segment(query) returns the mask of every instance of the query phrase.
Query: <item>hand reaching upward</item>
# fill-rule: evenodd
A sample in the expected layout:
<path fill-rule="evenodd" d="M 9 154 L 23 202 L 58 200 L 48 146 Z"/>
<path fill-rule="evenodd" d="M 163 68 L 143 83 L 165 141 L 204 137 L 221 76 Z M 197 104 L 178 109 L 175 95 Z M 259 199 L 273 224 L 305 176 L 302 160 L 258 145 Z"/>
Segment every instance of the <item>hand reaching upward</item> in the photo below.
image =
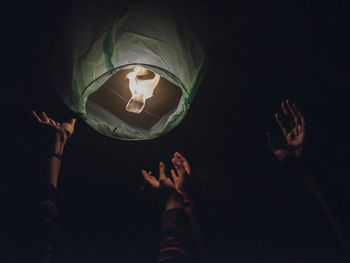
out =
<path fill-rule="evenodd" d="M 159 167 L 159 180 L 153 176 L 152 177 L 152 172 L 147 172 L 143 169 L 141 172 L 145 180 L 152 188 L 157 189 L 165 189 L 170 191 L 174 191 L 184 196 L 187 192 L 186 178 L 190 175 L 191 169 L 187 160 L 179 153 L 177 151 L 172 159 L 172 162 L 175 168 L 171 170 L 171 175 L 172 179 L 166 176 L 165 171 L 165 167 L 163 162 L 160 162 Z"/>
<path fill-rule="evenodd" d="M 304 146 L 305 134 L 305 121 L 303 116 L 298 109 L 294 103 L 292 104 L 288 99 L 287 101 L 283 101 L 281 105 L 284 116 L 282 114 L 278 113 L 275 114 L 275 118 L 277 122 L 280 127 L 284 137 L 284 143 L 281 145 L 275 145 L 271 136 L 270 131 L 266 133 L 269 145 L 274 155 L 279 161 L 286 162 L 299 159 L 302 154 Z"/>
<path fill-rule="evenodd" d="M 76 121 L 75 117 L 66 122 L 61 123 L 56 121 L 51 118 L 48 117 L 45 112 L 41 112 L 40 116 L 39 116 L 34 109 L 32 112 L 33 115 L 39 123 L 53 127 L 55 129 L 56 133 L 58 139 L 65 142 L 68 138 L 70 138 L 74 131 L 74 128 Z"/>
<path fill-rule="evenodd" d="M 183 196 L 187 194 L 187 186 L 186 182 L 187 180 L 187 176 L 189 176 L 191 172 L 191 169 L 189 164 L 187 161 L 180 153 L 176 152 L 173 159 L 172 158 L 172 162 L 176 170 L 176 174 L 173 168 L 171 171 L 171 174 L 173 179 L 176 191 Z"/>
<path fill-rule="evenodd" d="M 39 116 L 33 109 L 32 113 L 38 123 L 40 123 L 46 126 L 52 127 L 51 129 L 56 133 L 56 137 L 52 143 L 54 144 L 49 147 L 52 147 L 49 165 L 49 170 L 47 174 L 45 172 L 43 178 L 40 179 L 41 183 L 51 185 L 57 188 L 59 172 L 61 163 L 61 161 L 67 139 L 70 138 L 74 131 L 74 127 L 77 120 L 73 118 L 66 122 L 61 123 L 54 120 L 48 117 L 45 112 L 41 112 Z"/>
<path fill-rule="evenodd" d="M 141 171 L 142 174 L 144 178 L 151 187 L 155 189 L 159 189 L 174 190 L 175 188 L 174 184 L 171 179 L 166 176 L 165 173 L 165 167 L 163 162 L 160 162 L 159 165 L 159 180 L 157 180 L 154 176 L 150 175 L 153 173 L 151 171 L 147 172 L 144 170 Z"/>

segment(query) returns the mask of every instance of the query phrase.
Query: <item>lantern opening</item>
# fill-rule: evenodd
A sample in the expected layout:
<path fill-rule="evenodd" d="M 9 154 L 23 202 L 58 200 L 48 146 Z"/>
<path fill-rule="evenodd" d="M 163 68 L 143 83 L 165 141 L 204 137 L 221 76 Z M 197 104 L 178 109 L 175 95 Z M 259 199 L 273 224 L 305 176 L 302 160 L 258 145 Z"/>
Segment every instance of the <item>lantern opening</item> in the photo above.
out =
<path fill-rule="evenodd" d="M 165 119 L 164 117 L 171 114 L 177 107 L 182 96 L 182 92 L 181 88 L 172 83 L 158 74 L 148 69 L 138 66 L 125 69 L 121 69 L 117 71 L 94 92 L 88 98 L 86 106 L 86 111 L 87 115 L 96 121 L 103 121 L 108 125 L 114 129 L 121 120 L 125 124 L 139 129 L 144 132 L 150 129 Z"/>

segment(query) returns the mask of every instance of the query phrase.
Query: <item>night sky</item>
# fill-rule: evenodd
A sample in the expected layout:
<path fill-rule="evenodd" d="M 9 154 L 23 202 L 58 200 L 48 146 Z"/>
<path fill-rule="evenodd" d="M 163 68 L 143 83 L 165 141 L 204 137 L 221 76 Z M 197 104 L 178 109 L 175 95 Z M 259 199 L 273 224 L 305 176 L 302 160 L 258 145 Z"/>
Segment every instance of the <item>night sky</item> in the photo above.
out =
<path fill-rule="evenodd" d="M 161 196 L 147 187 L 140 191 L 143 180 L 140 169 L 152 170 L 156 175 L 159 161 L 163 161 L 168 169 L 173 152 L 179 151 L 188 159 L 193 169 L 193 194 L 203 235 L 214 262 L 347 262 L 344 251 L 329 223 L 328 218 L 302 180 L 275 160 L 267 145 L 265 131 L 270 130 L 278 135 L 278 128 L 274 120 L 274 113 L 280 110 L 280 101 L 290 97 L 298 105 L 306 117 L 308 146 L 305 158 L 305 170 L 318 182 L 346 235 L 350 234 L 349 188 L 350 182 L 349 102 L 350 6 L 346 1 L 317 1 L 309 2 L 279 1 L 275 4 L 259 1 L 233 1 L 221 4 L 217 1 L 174 1 L 168 4 L 186 18 L 206 48 L 209 60 L 208 70 L 184 120 L 168 134 L 151 141 L 122 141 L 103 136 L 78 119 L 76 130 L 66 147 L 58 185 L 65 198 L 64 222 L 61 230 L 62 236 L 56 246 L 56 262 L 157 262 L 160 221 L 164 206 Z M 24 262 L 17 258 L 30 242 L 30 231 L 26 229 L 26 223 L 31 214 L 31 202 L 36 185 L 34 180 L 40 168 L 39 158 L 41 146 L 45 141 L 47 130 L 37 127 L 30 115 L 31 109 L 45 110 L 49 116 L 61 121 L 74 116 L 54 91 L 49 77 L 52 71 L 61 70 L 49 62 L 67 23 L 72 4 L 62 1 L 5 1 L 1 2 L 2 106 L 2 141 L 1 204 L 1 252 L 2 262 Z"/>

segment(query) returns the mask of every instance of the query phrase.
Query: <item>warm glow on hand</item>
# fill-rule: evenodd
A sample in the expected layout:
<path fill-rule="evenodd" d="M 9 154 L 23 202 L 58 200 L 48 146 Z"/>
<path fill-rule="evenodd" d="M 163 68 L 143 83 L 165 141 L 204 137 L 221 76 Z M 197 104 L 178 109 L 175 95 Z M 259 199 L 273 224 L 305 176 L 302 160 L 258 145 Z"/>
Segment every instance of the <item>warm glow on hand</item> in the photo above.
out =
<path fill-rule="evenodd" d="M 189 164 L 185 157 L 183 157 L 179 152 L 175 152 L 173 160 L 172 158 L 172 162 L 176 170 L 176 173 L 174 169 L 171 170 L 171 175 L 173 179 L 176 190 L 179 194 L 183 195 L 187 194 L 187 178 L 191 173 L 191 169 Z"/>
<path fill-rule="evenodd" d="M 268 131 L 267 133 L 267 137 L 269 145 L 273 153 L 278 160 L 284 162 L 289 162 L 299 160 L 303 152 L 305 138 L 306 134 L 305 121 L 304 117 L 294 103 L 292 103 L 288 100 L 282 102 L 281 105 L 284 116 L 280 113 L 275 113 L 275 118 L 283 134 L 284 138 L 284 143 L 281 145 L 274 143 L 274 139 Z"/>
<path fill-rule="evenodd" d="M 60 139 L 60 140 L 65 141 L 69 138 L 70 138 L 74 131 L 75 124 L 77 119 L 73 118 L 71 119 L 66 122 L 61 123 L 52 119 L 47 116 L 45 112 L 41 112 L 39 117 L 35 110 L 32 110 L 32 113 L 35 118 L 39 123 L 50 126 L 55 130 L 57 135 Z"/>
<path fill-rule="evenodd" d="M 159 165 L 159 180 L 157 180 L 154 176 L 150 175 L 153 173 L 151 172 L 147 172 L 144 170 L 141 171 L 142 174 L 144 178 L 152 188 L 159 189 L 164 189 L 171 190 L 175 189 L 174 182 L 173 184 L 172 180 L 165 175 L 165 167 L 163 162 L 160 162 Z"/>

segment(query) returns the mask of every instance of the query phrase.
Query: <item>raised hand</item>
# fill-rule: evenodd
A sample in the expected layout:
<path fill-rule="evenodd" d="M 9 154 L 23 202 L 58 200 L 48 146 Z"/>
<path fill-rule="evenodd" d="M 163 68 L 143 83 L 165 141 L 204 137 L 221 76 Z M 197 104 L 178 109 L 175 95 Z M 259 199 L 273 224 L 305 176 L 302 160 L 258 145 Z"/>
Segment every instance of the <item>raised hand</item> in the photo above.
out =
<path fill-rule="evenodd" d="M 189 176 L 191 172 L 191 169 L 189 164 L 187 161 L 180 153 L 176 152 L 173 159 L 172 158 L 172 162 L 176 170 L 176 173 L 173 168 L 171 171 L 171 175 L 173 179 L 176 191 L 180 194 L 182 195 L 186 195 L 187 193 L 187 186 L 186 182 L 187 180 L 187 176 Z"/>
<path fill-rule="evenodd" d="M 284 137 L 284 143 L 280 145 L 276 145 L 273 141 L 274 141 L 269 131 L 266 133 L 269 145 L 275 157 L 280 161 L 285 162 L 294 161 L 300 158 L 302 154 L 304 146 L 305 136 L 305 121 L 303 116 L 298 109 L 295 104 L 288 100 L 282 102 L 281 107 L 282 107 L 283 115 L 280 113 L 275 113 L 275 118 L 277 122 L 280 127 Z"/>
<path fill-rule="evenodd" d="M 147 172 L 144 170 L 141 171 L 142 174 L 145 180 L 152 188 L 157 189 L 164 189 L 170 191 L 175 189 L 175 187 L 173 181 L 165 175 L 165 167 L 163 162 L 160 162 L 159 165 L 159 180 L 155 178 L 155 177 L 151 175 L 152 173 L 151 171 Z"/>
<path fill-rule="evenodd" d="M 66 122 L 61 123 L 56 121 L 51 118 L 48 117 L 45 112 L 41 112 L 39 117 L 35 110 L 33 110 L 32 113 L 33 115 L 39 123 L 53 127 L 55 129 L 56 133 L 58 139 L 65 142 L 72 135 L 74 131 L 74 128 L 76 121 L 75 117 Z"/>

